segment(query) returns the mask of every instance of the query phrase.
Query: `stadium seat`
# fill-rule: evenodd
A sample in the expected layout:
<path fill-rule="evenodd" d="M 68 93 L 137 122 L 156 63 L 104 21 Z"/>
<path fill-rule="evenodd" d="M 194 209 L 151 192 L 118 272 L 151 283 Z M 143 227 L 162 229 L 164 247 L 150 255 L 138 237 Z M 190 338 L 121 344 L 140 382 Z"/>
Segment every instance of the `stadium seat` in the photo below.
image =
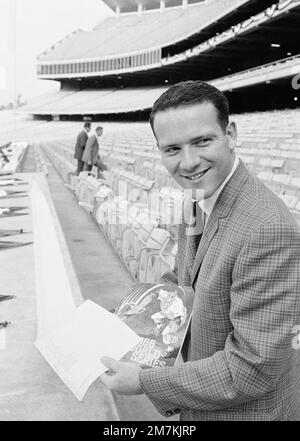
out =
<path fill-rule="evenodd" d="M 145 236 L 141 231 L 135 243 L 132 256 L 127 258 L 126 262 L 131 273 L 134 278 L 135 279 L 140 281 L 145 280 L 147 268 L 147 262 L 149 254 L 154 250 L 160 250 L 166 246 L 170 239 L 170 234 L 167 230 L 157 227 L 152 228 L 146 227 L 143 233 L 146 232 Z M 147 232 L 151 234 L 149 234 L 147 239 Z"/>
<path fill-rule="evenodd" d="M 290 210 L 296 209 L 295 208 L 298 202 L 298 198 L 295 196 L 291 195 L 287 195 L 283 194 L 284 195 L 280 195 L 280 197 Z"/>
<path fill-rule="evenodd" d="M 169 270 L 174 268 L 175 264 L 175 260 L 177 252 L 177 244 L 175 244 L 169 235 L 161 235 L 160 239 L 158 242 L 159 248 L 157 249 L 150 248 L 150 247 L 142 249 L 139 263 L 138 274 L 138 278 L 139 282 L 155 283 L 159 283 L 162 275 Z"/>

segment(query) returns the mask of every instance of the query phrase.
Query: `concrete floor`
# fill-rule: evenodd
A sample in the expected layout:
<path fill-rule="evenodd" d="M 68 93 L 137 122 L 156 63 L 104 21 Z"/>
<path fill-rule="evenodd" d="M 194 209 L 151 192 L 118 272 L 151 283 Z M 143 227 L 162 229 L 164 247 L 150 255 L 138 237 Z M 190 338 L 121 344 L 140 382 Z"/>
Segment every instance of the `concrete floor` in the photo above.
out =
<path fill-rule="evenodd" d="M 28 246 L 0 251 L 0 278 L 1 294 L 16 295 L 16 299 L 0 302 L 0 321 L 11 321 L 5 332 L 6 346 L 0 350 L 0 421 L 59 420 L 75 420 L 110 421 L 118 419 L 111 394 L 107 392 L 100 382 L 95 382 L 82 402 L 78 401 L 50 367 L 34 346 L 37 328 L 33 244 Z M 32 239 L 32 230 L 31 215 L 0 219 L 0 229 L 15 229 L 24 228 L 29 234 L 10 237 L 5 240 L 28 241 Z M 29 198 L 22 198 L 1 200 L 0 206 L 29 206 Z M 33 175 L 23 175 L 25 179 L 30 180 Z M 17 188 L 28 190 L 28 184 Z"/>
<path fill-rule="evenodd" d="M 83 298 L 91 300 L 108 309 L 115 308 L 121 303 L 134 282 L 110 244 L 105 239 L 92 217 L 85 210 L 81 208 L 72 192 L 64 186 L 63 182 L 48 158 L 43 157 L 49 172 L 47 179 L 51 195 L 66 241 Z M 158 413 L 146 396 L 138 396 L 134 397 L 114 395 L 116 405 L 119 416 L 122 421 L 166 421 L 176 421 L 178 417 L 166 419 Z"/>
<path fill-rule="evenodd" d="M 98 380 L 91 386 L 83 401 L 79 402 L 59 378 L 34 346 L 37 326 L 33 244 L 23 247 L 0 252 L 0 278 L 1 294 L 14 294 L 18 298 L 0 303 L 0 321 L 11 320 L 6 332 L 6 348 L 0 351 L 0 421 L 37 420 L 50 420 L 65 421 L 69 420 L 112 421 L 119 419 L 123 421 L 165 421 L 146 396 L 131 397 L 117 396 L 113 397 Z M 80 207 L 71 191 L 66 188 L 53 166 L 48 162 L 49 175 L 47 179 L 51 196 L 57 215 L 56 226 L 62 245 L 62 252 L 72 275 L 71 279 L 76 305 L 84 299 L 90 299 L 108 309 L 118 306 L 125 296 L 133 282 L 127 271 L 110 245 L 101 234 L 98 227 L 89 214 Z M 25 228 L 26 232 L 32 230 L 31 215 L 0 219 L 0 228 Z M 1 206 L 22 205 L 29 205 L 29 198 L 1 200 Z M 17 236 L 6 240 L 32 240 L 32 233 L 21 236 Z M 33 175 L 29 173 L 18 176 L 30 181 Z M 26 184 L 23 189 L 29 190 Z"/>
<path fill-rule="evenodd" d="M 90 214 L 80 207 L 74 195 L 70 190 L 66 188 L 62 180 L 48 160 L 47 165 L 49 172 L 47 179 L 52 199 L 64 234 L 80 287 L 83 298 L 92 300 L 104 307 L 108 309 L 118 306 L 123 299 L 133 283 L 132 279 L 113 249 L 100 232 L 99 228 L 92 218 Z"/>

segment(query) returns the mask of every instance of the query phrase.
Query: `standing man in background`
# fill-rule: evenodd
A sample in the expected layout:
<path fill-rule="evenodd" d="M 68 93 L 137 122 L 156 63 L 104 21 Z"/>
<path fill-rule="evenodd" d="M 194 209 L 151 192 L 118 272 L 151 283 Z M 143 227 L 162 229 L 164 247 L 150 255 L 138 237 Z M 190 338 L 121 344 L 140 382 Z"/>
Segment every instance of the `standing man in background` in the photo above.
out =
<path fill-rule="evenodd" d="M 235 155 L 236 137 L 236 124 L 229 121 L 229 106 L 226 96 L 213 86 L 199 81 L 188 81 L 170 87 L 154 104 L 150 119 L 152 129 L 161 153 L 162 162 L 176 182 L 186 190 L 192 191 L 198 228 L 191 229 L 184 221 L 179 225 L 177 263 L 175 269 L 164 276 L 163 281 L 193 287 L 195 293 L 187 355 L 184 364 L 173 367 L 142 369 L 137 364 L 119 361 L 103 356 L 102 361 L 110 371 L 101 376 L 103 383 L 112 390 L 128 395 L 145 393 L 159 411 L 167 417 L 179 413 L 183 421 L 215 420 L 295 420 L 299 418 L 300 351 L 292 345 L 300 322 L 300 233 L 295 220 L 283 202 L 250 173 L 242 161 Z"/>
<path fill-rule="evenodd" d="M 83 172 L 84 163 L 82 160 L 83 153 L 88 139 L 88 133 L 90 132 L 91 128 L 91 124 L 90 122 L 86 122 L 85 121 L 83 130 L 79 133 L 76 140 L 75 147 L 74 158 L 77 159 L 77 168 L 76 173 L 77 177 L 79 175 L 82 170 Z"/>
<path fill-rule="evenodd" d="M 103 127 L 99 126 L 95 129 L 95 134 L 90 137 L 87 141 L 85 149 L 82 158 L 82 160 L 84 163 L 83 171 L 91 171 L 93 166 L 96 166 L 98 169 L 98 177 L 102 177 L 101 171 L 106 170 L 107 168 L 100 158 L 99 151 L 99 147 L 100 139 L 103 133 Z"/>

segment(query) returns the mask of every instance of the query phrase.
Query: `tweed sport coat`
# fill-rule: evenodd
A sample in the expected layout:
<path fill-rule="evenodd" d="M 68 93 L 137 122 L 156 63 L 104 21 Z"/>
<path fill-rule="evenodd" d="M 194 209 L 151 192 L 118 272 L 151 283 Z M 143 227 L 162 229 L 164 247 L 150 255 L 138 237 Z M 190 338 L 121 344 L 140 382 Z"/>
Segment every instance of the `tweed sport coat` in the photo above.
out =
<path fill-rule="evenodd" d="M 250 175 L 245 165 L 241 162 L 221 192 L 206 225 L 195 258 L 195 252 L 189 244 L 185 224 L 179 224 L 177 266 L 174 272 L 167 273 L 163 280 L 182 285 L 191 285 L 195 290 L 188 361 L 180 366 L 142 370 L 140 374 L 141 388 L 161 413 L 167 417 L 179 413 L 182 421 L 210 420 L 297 420 L 299 405 L 300 350 L 293 349 L 292 344 L 296 325 L 300 325 L 300 235 L 296 222 L 283 203 L 257 179 Z"/>
<path fill-rule="evenodd" d="M 99 151 L 99 147 L 98 140 L 96 135 L 92 135 L 87 141 L 86 144 L 82 158 L 82 161 L 88 164 L 88 165 L 92 165 L 96 162 L 98 155 Z"/>
<path fill-rule="evenodd" d="M 87 135 L 86 131 L 82 130 L 78 135 L 76 140 L 75 147 L 74 158 L 81 160 L 82 160 L 82 156 L 88 139 L 88 135 Z"/>

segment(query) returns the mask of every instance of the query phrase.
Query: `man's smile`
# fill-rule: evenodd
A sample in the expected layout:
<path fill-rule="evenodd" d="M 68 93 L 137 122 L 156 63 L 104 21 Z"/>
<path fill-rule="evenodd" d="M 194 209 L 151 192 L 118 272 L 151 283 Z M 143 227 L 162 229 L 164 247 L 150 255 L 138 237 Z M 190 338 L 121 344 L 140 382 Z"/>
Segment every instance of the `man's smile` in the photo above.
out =
<path fill-rule="evenodd" d="M 181 175 L 185 178 L 192 181 L 196 181 L 202 178 L 203 175 L 204 177 L 204 174 L 210 169 L 206 169 L 206 170 L 201 171 L 203 172 L 198 172 L 194 174 L 190 175 L 186 176 L 188 175 Z"/>

